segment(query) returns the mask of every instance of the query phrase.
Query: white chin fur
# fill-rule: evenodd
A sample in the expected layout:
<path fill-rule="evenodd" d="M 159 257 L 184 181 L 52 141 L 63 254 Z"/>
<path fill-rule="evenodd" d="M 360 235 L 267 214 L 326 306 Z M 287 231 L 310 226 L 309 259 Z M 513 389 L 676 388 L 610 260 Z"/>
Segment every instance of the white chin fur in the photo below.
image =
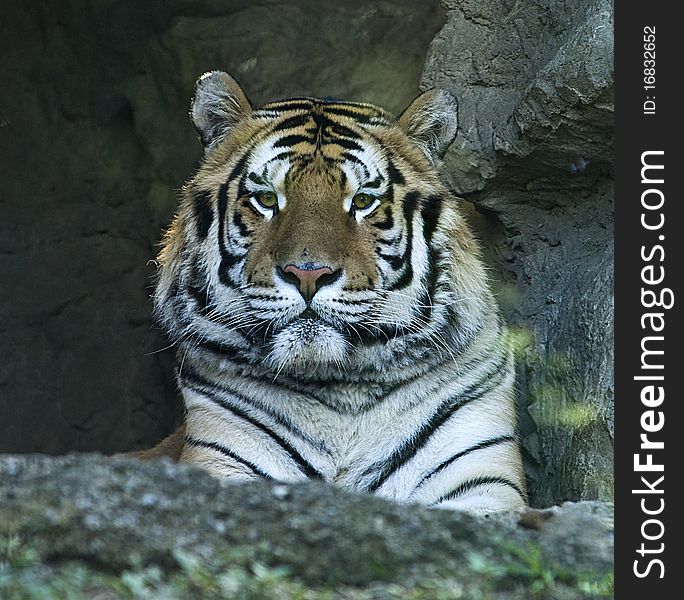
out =
<path fill-rule="evenodd" d="M 292 371 L 299 371 L 325 365 L 333 365 L 340 366 L 346 362 L 348 355 L 347 351 L 348 343 L 340 333 L 320 320 L 304 319 L 293 323 L 278 333 L 274 338 L 271 350 L 267 358 L 268 365 L 277 370 Z"/>

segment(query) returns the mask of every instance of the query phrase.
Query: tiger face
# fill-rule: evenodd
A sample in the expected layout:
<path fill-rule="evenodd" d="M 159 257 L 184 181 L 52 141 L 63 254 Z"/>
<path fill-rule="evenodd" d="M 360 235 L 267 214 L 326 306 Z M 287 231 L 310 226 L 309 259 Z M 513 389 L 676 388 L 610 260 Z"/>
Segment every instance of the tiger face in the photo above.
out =
<path fill-rule="evenodd" d="M 168 234 L 160 259 L 160 276 L 155 295 L 156 312 L 168 332 L 181 343 L 241 364 L 304 376 L 319 377 L 342 372 L 377 372 L 432 352 L 450 352 L 477 328 L 483 310 L 480 265 L 476 247 L 448 190 L 442 185 L 434 165 L 456 134 L 456 100 L 444 91 L 425 92 L 397 119 L 374 105 L 305 98 L 270 103 L 255 111 L 236 82 L 225 73 L 211 72 L 199 79 L 190 114 L 205 146 L 205 157 L 195 177 L 184 188 L 180 210 Z"/>

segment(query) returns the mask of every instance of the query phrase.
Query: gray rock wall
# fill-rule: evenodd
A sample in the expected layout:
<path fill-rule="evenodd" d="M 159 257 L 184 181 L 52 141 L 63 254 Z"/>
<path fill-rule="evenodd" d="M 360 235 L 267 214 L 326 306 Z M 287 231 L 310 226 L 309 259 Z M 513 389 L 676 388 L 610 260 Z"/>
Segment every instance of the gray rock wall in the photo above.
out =
<path fill-rule="evenodd" d="M 445 169 L 454 187 L 478 209 L 472 217 L 486 246 L 501 305 L 513 330 L 519 353 L 518 383 L 522 414 L 522 430 L 528 455 L 528 477 L 534 502 L 541 506 L 567 499 L 612 498 L 613 393 L 612 272 L 613 39 L 611 2 L 601 0 L 570 2 L 535 0 L 527 2 L 444 0 L 448 21 L 430 46 L 421 83 L 422 88 L 444 87 L 459 96 L 461 133 L 445 158 Z"/>

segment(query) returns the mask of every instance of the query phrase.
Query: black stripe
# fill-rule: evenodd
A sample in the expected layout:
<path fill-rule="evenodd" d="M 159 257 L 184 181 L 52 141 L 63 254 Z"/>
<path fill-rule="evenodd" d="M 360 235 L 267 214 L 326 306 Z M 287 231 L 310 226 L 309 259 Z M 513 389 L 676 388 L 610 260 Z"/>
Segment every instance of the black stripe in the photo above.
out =
<path fill-rule="evenodd" d="M 331 300 L 337 304 L 345 306 L 367 306 L 367 301 L 361 300 L 347 300 L 339 298 L 335 298 Z"/>
<path fill-rule="evenodd" d="M 294 151 L 288 150 L 287 150 L 277 154 L 268 161 L 269 164 L 273 162 L 282 160 L 286 159 L 290 159 L 293 155 L 295 155 Z"/>
<path fill-rule="evenodd" d="M 281 138 L 273 144 L 273 148 L 279 148 L 290 147 L 295 145 L 301 143 L 313 144 L 314 142 L 310 137 L 301 135 L 289 135 Z"/>
<path fill-rule="evenodd" d="M 230 173 L 226 182 L 220 186 L 218 196 L 218 228 L 219 246 L 222 257 L 230 254 L 225 246 L 225 223 L 228 201 L 227 194 L 229 185 L 238 177 L 243 174 L 245 168 L 248 160 L 248 154 L 244 154 L 236 163 Z M 221 269 L 220 276 L 224 270 Z"/>
<path fill-rule="evenodd" d="M 211 192 L 204 190 L 195 190 L 193 193 L 193 205 L 197 229 L 197 234 L 200 240 L 206 239 L 213 220 L 213 211 L 210 200 L 211 196 Z"/>
<path fill-rule="evenodd" d="M 266 345 L 268 330 L 270 326 L 270 321 L 266 319 L 261 319 L 257 317 L 254 317 L 255 324 L 238 325 L 237 330 L 252 344 L 257 344 L 260 339 L 261 346 Z M 273 337 L 273 332 L 270 333 Z"/>
<path fill-rule="evenodd" d="M 318 158 L 322 159 L 326 164 L 329 167 L 333 167 L 339 164 L 340 163 L 340 159 L 323 155 L 318 155 Z M 310 156 L 308 162 L 310 162 L 313 160 L 313 156 Z"/>
<path fill-rule="evenodd" d="M 347 177 L 344 171 L 340 169 L 338 172 L 339 172 L 339 185 L 340 189 L 344 192 L 346 191 Z"/>
<path fill-rule="evenodd" d="M 344 150 L 340 155 L 343 160 L 356 164 L 362 167 L 364 171 L 364 178 L 369 178 L 370 172 L 367 166 L 361 159 L 354 155 Z"/>
<path fill-rule="evenodd" d="M 508 361 L 504 360 L 498 363 L 492 371 L 486 373 L 475 383 L 455 397 L 451 397 L 444 401 L 430 419 L 417 430 L 408 441 L 392 453 L 388 460 L 384 462 L 384 466 L 376 476 L 375 480 L 365 489 L 370 492 L 374 492 L 395 472 L 417 454 L 419 450 L 426 445 L 434 433 L 452 417 L 458 410 L 472 401 L 481 397 L 492 389 L 499 385 L 501 378 L 501 374 Z M 377 466 L 373 465 L 366 470 L 364 474 L 370 474 Z"/>
<path fill-rule="evenodd" d="M 380 403 L 384 401 L 398 390 L 404 387 L 409 385 L 424 376 L 420 373 L 411 377 L 407 380 L 397 383 L 385 388 L 384 393 L 377 398 Z"/>
<path fill-rule="evenodd" d="M 222 398 L 210 396 L 211 400 L 238 417 L 246 421 L 264 433 L 280 446 L 300 468 L 307 477 L 315 479 L 323 479 L 323 475 L 308 462 L 301 455 L 291 444 L 260 422 L 235 405 Z"/>
<path fill-rule="evenodd" d="M 224 259 L 221 264 L 224 271 L 227 271 L 245 257 L 242 255 L 235 254 L 229 251 L 225 251 Z M 232 281 L 230 287 L 233 288 Z"/>
<path fill-rule="evenodd" d="M 305 125 L 311 121 L 311 116 L 308 114 L 302 114 L 289 117 L 285 119 L 279 123 L 273 128 L 273 132 L 275 132 L 298 127 Z"/>
<path fill-rule="evenodd" d="M 359 107 L 363 112 L 359 112 L 347 109 L 326 105 L 324 111 L 328 113 L 340 116 L 348 117 L 360 123 L 369 123 L 372 118 L 382 116 L 377 111 L 373 111 L 370 115 L 371 110 L 366 112 L 366 107 Z"/>
<path fill-rule="evenodd" d="M 393 339 L 406 333 L 406 329 L 388 324 L 373 325 L 372 329 L 363 326 L 359 331 L 358 327 L 361 327 L 362 323 L 356 324 L 345 324 L 345 335 L 352 337 L 357 336 L 360 342 L 366 345 L 376 343 Z M 354 325 L 357 327 L 356 332 L 350 325 Z"/>
<path fill-rule="evenodd" d="M 277 413 L 266 407 L 257 405 L 247 397 L 237 392 L 219 385 L 211 383 L 192 370 L 187 369 L 182 378 L 182 383 L 189 382 L 214 393 L 221 393 L 231 395 L 240 401 L 266 414 L 289 432 L 330 456 L 331 453 L 320 440 L 314 440 L 304 433 L 297 427 Z M 302 393 L 295 390 L 289 390 L 298 393 Z"/>
<path fill-rule="evenodd" d="M 384 180 L 384 178 L 381 174 L 377 174 L 379 175 L 373 180 L 364 184 L 364 187 L 374 189 L 380 187 L 380 186 Z"/>
<path fill-rule="evenodd" d="M 335 122 L 330 122 L 330 128 L 332 132 L 336 135 L 346 137 L 352 139 L 361 139 L 361 135 L 355 131 L 339 123 Z"/>
<path fill-rule="evenodd" d="M 401 172 L 397 169 L 393 161 L 390 158 L 388 161 L 388 174 L 389 180 L 392 185 L 402 185 L 405 183 L 405 179 Z"/>
<path fill-rule="evenodd" d="M 294 151 L 287 151 L 288 157 L 291 163 L 289 172 L 287 173 L 286 180 L 286 187 L 288 182 L 291 181 L 294 175 L 298 170 L 302 170 L 307 166 L 312 163 L 316 155 L 313 153 L 298 153 Z"/>
<path fill-rule="evenodd" d="M 390 205 L 388 204 L 384 210 L 385 219 L 383 221 L 376 223 L 372 223 L 373 226 L 379 229 L 384 230 L 389 230 L 394 226 L 394 222 L 392 210 Z"/>
<path fill-rule="evenodd" d="M 195 302 L 199 310 L 200 314 L 206 313 L 209 305 L 208 296 L 208 290 L 206 286 L 191 285 L 189 284 L 184 288 L 188 294 Z"/>
<path fill-rule="evenodd" d="M 405 269 L 399 279 L 388 288 L 391 291 L 400 290 L 409 286 L 413 278 L 412 256 L 413 228 L 413 218 L 418 202 L 420 196 L 418 192 L 413 191 L 406 194 L 403 201 L 403 210 L 406 227 L 407 245 L 403 257 L 405 264 Z"/>
<path fill-rule="evenodd" d="M 456 454 L 441 463 L 423 477 L 416 487 L 417 490 L 425 481 L 444 469 L 457 460 L 475 451 L 487 448 L 496 445 L 508 442 L 514 442 L 518 439 L 513 435 L 505 435 L 493 438 L 481 442 L 472 446 L 471 447 Z"/>
<path fill-rule="evenodd" d="M 241 214 L 237 210 L 233 216 L 233 223 L 238 229 L 240 233 L 243 237 L 249 237 L 252 232 L 247 226 L 242 218 Z"/>
<path fill-rule="evenodd" d="M 405 194 L 402 204 L 403 206 L 405 218 L 406 218 L 408 222 L 412 222 L 413 214 L 418 204 L 420 196 L 419 192 L 413 191 Z"/>
<path fill-rule="evenodd" d="M 423 231 L 424 237 L 428 246 L 429 247 L 441 213 L 442 205 L 442 198 L 438 196 L 430 196 L 425 201 L 421 210 L 421 214 L 423 221 Z"/>
<path fill-rule="evenodd" d="M 229 175 L 225 185 L 232 183 L 238 176 L 242 174 L 248 162 L 249 154 L 244 154 L 237 162 L 231 171 Z"/>
<path fill-rule="evenodd" d="M 246 184 L 246 177 L 243 176 L 237 183 L 237 192 L 236 197 L 239 201 L 239 199 L 248 200 L 252 195 Z"/>
<path fill-rule="evenodd" d="M 426 239 L 427 245 L 427 261 L 428 269 L 426 277 L 426 283 L 425 290 L 420 301 L 420 315 L 424 323 L 429 323 L 432 319 L 434 308 L 434 304 L 433 300 L 436 292 L 438 280 L 438 269 L 437 267 L 440 262 L 441 257 L 441 253 L 435 252 L 431 245 L 431 240 Z"/>
<path fill-rule="evenodd" d="M 431 322 L 434 308 L 433 300 L 437 281 L 436 268 L 432 257 L 432 253 L 429 249 L 428 254 L 428 269 L 426 290 L 424 292 L 421 296 L 417 307 L 423 326 Z"/>
<path fill-rule="evenodd" d="M 229 181 L 221 185 L 218 196 L 218 224 L 219 248 L 221 256 L 221 263 L 219 269 L 219 279 L 222 284 L 234 289 L 236 284 L 228 278 L 228 271 L 244 257 L 233 253 L 226 248 L 225 231 L 225 224 L 227 208 L 227 192 L 230 180 L 235 178 L 232 173 Z"/>
<path fill-rule="evenodd" d="M 310 110 L 313 106 L 313 102 L 308 99 L 291 99 L 270 103 L 262 107 L 262 110 L 266 111 L 283 112 L 299 110 Z"/>
<path fill-rule="evenodd" d="M 224 343 L 215 341 L 210 339 L 203 339 L 197 343 L 197 347 L 211 352 L 223 358 L 229 359 L 233 362 L 243 363 L 247 362 L 241 353 L 241 349 L 235 347 Z"/>
<path fill-rule="evenodd" d="M 268 301 L 277 300 L 282 300 L 284 297 L 276 293 L 275 294 L 266 292 L 254 291 L 249 288 L 245 290 L 245 294 L 250 298 L 256 300 L 264 300 Z"/>
<path fill-rule="evenodd" d="M 172 314 L 176 322 L 176 331 L 169 332 L 163 322 L 162 316 L 159 312 L 155 311 L 155 320 L 174 338 L 178 338 L 182 337 L 178 333 L 181 328 L 186 326 L 192 322 L 192 315 L 187 309 L 187 298 L 180 293 L 180 285 L 177 278 L 173 280 L 165 297 L 165 304 L 170 305 Z"/>
<path fill-rule="evenodd" d="M 314 111 L 311 115 L 315 125 L 313 129 L 316 135 L 322 132 L 323 127 L 331 122 L 322 114 L 318 111 Z"/>
<path fill-rule="evenodd" d="M 389 255 L 382 253 L 381 249 L 377 249 L 376 252 L 377 256 L 389 263 L 391 267 L 394 271 L 398 271 L 404 265 L 404 261 L 403 257 L 394 255 Z M 379 242 L 383 242 L 380 239 Z"/>
<path fill-rule="evenodd" d="M 209 448 L 229 457 L 237 462 L 246 466 L 255 474 L 270 480 L 274 479 L 273 477 L 261 469 L 253 463 L 241 457 L 227 448 L 214 442 L 208 442 L 187 436 L 185 438 L 185 442 L 191 446 L 196 447 Z"/>
<path fill-rule="evenodd" d="M 362 149 L 361 145 L 354 141 L 344 138 L 333 137 L 323 141 L 324 145 L 334 144 L 342 147 L 348 150 L 352 150 L 361 151 Z"/>
<path fill-rule="evenodd" d="M 259 185 L 265 185 L 267 182 L 260 176 L 257 173 L 251 172 L 247 175 L 248 179 Z"/>
<path fill-rule="evenodd" d="M 454 499 L 472 489 L 483 485 L 494 484 L 500 484 L 509 487 L 517 492 L 524 501 L 526 499 L 525 495 L 517 485 L 505 477 L 497 476 L 483 476 L 471 479 L 464 482 L 457 487 L 441 497 L 431 505 L 436 505 L 442 502 Z"/>

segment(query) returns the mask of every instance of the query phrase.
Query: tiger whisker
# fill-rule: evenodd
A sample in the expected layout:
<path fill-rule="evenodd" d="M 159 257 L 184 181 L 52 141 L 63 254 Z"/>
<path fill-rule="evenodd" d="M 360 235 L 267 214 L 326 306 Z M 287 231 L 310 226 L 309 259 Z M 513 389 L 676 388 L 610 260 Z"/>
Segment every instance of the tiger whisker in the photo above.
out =
<path fill-rule="evenodd" d="M 169 349 L 175 346 L 178 342 L 178 340 L 174 340 L 172 343 L 160 349 L 153 351 L 144 354 L 144 356 L 151 356 Z"/>

